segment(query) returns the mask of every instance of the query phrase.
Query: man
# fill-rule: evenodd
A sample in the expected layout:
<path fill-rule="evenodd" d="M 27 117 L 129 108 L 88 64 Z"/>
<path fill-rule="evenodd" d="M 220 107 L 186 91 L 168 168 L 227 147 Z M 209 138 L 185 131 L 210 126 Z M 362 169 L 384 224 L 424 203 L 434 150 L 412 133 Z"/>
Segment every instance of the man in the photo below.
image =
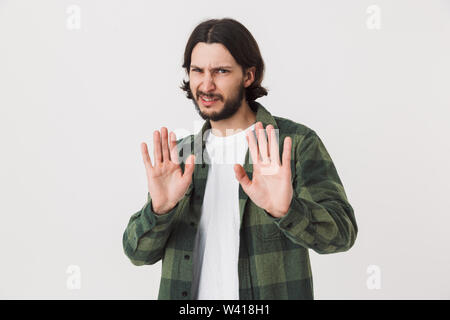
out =
<path fill-rule="evenodd" d="M 154 163 L 151 162 L 146 144 L 142 143 L 141 148 L 148 179 L 148 201 L 141 210 L 132 216 L 123 236 L 124 251 L 134 265 L 154 264 L 162 258 L 162 274 L 158 299 L 313 299 L 313 287 L 308 248 L 322 254 L 346 251 L 353 246 L 357 233 L 357 226 L 353 211 L 331 158 L 317 133 L 306 126 L 284 118 L 272 116 L 269 111 L 254 100 L 268 93 L 261 85 L 264 72 L 264 64 L 256 41 L 243 25 L 232 19 L 212 20 L 204 21 L 194 29 L 186 46 L 183 65 L 190 79 L 181 86 L 205 122 L 200 132 L 179 140 L 164 127 L 154 133 Z M 229 154 L 236 156 L 230 160 Z"/>

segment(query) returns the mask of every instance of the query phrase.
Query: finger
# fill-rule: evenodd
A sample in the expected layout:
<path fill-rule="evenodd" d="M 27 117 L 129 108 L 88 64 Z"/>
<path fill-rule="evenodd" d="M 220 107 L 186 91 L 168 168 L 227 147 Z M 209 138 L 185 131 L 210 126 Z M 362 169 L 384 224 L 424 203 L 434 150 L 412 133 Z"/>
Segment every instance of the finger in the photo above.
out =
<path fill-rule="evenodd" d="M 162 158 L 161 143 L 160 132 L 157 130 L 155 130 L 153 135 L 154 145 L 154 158 L 155 166 L 162 163 Z"/>
<path fill-rule="evenodd" d="M 170 154 L 171 161 L 175 163 L 175 164 L 179 164 L 178 152 L 176 140 L 176 136 L 174 132 L 171 132 L 169 136 Z"/>
<path fill-rule="evenodd" d="M 261 159 L 263 163 L 267 163 L 269 160 L 268 154 L 267 139 L 265 134 L 265 130 L 261 122 L 258 122 L 257 127 L 258 146 L 261 154 Z"/>
<path fill-rule="evenodd" d="M 235 176 L 238 181 L 242 186 L 243 190 L 247 193 L 248 188 L 251 186 L 252 181 L 248 178 L 247 174 L 242 166 L 238 164 L 235 164 L 234 166 Z"/>
<path fill-rule="evenodd" d="M 282 158 L 282 166 L 284 167 L 290 172 L 291 167 L 290 166 L 291 159 L 292 139 L 291 137 L 285 137 L 284 142 Z"/>
<path fill-rule="evenodd" d="M 279 147 L 278 142 L 276 131 L 272 125 L 267 126 L 271 128 L 268 129 L 269 142 L 269 146 L 270 158 L 271 162 L 275 163 L 279 165 L 280 165 Z"/>
<path fill-rule="evenodd" d="M 150 157 L 148 151 L 147 144 L 144 142 L 142 142 L 141 145 L 141 151 L 145 167 L 147 171 L 151 171 L 153 168 Z"/>
<path fill-rule="evenodd" d="M 250 131 L 246 133 L 246 136 L 249 148 L 250 149 L 251 159 L 254 165 L 259 163 L 259 154 L 258 147 L 257 145 L 255 136 L 253 131 L 249 130 Z"/>
<path fill-rule="evenodd" d="M 162 127 L 161 129 L 162 137 L 162 153 L 163 157 L 162 161 L 164 162 L 166 161 L 170 161 L 170 156 L 168 142 L 168 131 L 166 127 Z"/>

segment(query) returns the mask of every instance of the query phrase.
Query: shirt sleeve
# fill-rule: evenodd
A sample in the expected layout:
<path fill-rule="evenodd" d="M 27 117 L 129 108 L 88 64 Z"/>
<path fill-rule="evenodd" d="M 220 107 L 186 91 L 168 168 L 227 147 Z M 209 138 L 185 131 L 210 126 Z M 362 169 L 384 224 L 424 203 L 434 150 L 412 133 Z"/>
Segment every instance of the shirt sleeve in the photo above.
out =
<path fill-rule="evenodd" d="M 138 265 L 153 264 L 160 260 L 163 255 L 166 243 L 171 231 L 171 227 L 175 213 L 178 209 L 179 203 L 167 213 L 160 215 L 153 212 L 151 195 L 147 192 L 147 202 L 141 210 L 131 216 L 128 224 L 123 236 L 123 248 L 125 253 L 134 265 Z"/>
<path fill-rule="evenodd" d="M 295 159 L 291 165 L 295 165 L 295 177 L 293 182 L 294 194 L 288 212 L 283 218 L 273 219 L 288 239 L 295 243 L 311 249 L 321 254 L 340 252 L 350 249 L 354 244 L 358 231 L 353 209 L 348 200 L 342 183 L 330 156 L 320 138 L 315 132 L 311 131 L 300 142 L 295 145 Z"/>

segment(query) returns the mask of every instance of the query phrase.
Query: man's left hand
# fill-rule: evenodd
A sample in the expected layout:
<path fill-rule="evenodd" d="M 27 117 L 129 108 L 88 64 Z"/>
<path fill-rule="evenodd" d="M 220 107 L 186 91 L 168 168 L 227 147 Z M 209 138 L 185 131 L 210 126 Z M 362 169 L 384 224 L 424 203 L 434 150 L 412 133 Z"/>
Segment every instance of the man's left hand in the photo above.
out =
<path fill-rule="evenodd" d="M 247 132 L 246 136 L 253 164 L 253 173 L 252 180 L 249 179 L 243 167 L 239 164 L 235 164 L 234 169 L 236 178 L 250 199 L 258 206 L 262 208 L 271 215 L 276 218 L 280 218 L 287 214 L 293 196 L 293 187 L 291 181 L 291 170 L 290 166 L 291 156 L 292 140 L 289 136 L 284 139 L 282 158 L 282 163 L 280 163 L 279 150 L 278 143 L 273 125 L 268 125 L 266 128 L 268 139 L 266 138 L 265 131 L 261 122 L 256 122 L 255 129 L 257 134 L 258 144 L 252 131 Z"/>

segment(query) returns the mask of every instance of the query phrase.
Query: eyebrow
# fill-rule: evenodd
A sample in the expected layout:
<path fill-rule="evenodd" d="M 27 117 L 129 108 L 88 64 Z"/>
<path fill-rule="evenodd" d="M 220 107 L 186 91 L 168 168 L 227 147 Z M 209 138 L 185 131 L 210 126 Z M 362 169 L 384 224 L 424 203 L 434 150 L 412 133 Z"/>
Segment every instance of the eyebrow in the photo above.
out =
<path fill-rule="evenodd" d="M 232 69 L 232 66 L 228 66 L 224 65 L 225 66 L 220 66 L 212 68 L 211 68 L 212 70 L 223 69 Z M 204 68 L 197 67 L 199 66 L 193 65 L 191 64 L 190 68 L 192 69 L 193 68 L 197 68 L 202 70 Z"/>

